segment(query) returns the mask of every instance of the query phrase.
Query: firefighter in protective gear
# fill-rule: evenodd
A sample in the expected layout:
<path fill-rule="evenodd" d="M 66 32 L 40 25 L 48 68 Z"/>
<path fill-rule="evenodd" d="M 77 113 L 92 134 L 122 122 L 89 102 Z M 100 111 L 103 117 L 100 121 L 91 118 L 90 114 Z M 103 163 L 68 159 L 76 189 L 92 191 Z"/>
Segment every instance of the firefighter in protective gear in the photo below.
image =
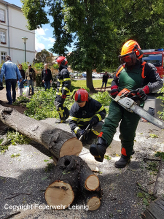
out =
<path fill-rule="evenodd" d="M 82 141 L 83 145 L 86 144 L 91 144 L 95 138 L 99 135 L 103 124 L 102 120 L 105 118 L 106 114 L 105 108 L 97 101 L 88 96 L 88 92 L 84 89 L 80 89 L 76 91 L 75 96 L 75 102 L 70 109 L 69 124 L 72 132 L 79 140 L 80 136 L 83 136 Z M 86 127 L 90 124 L 88 132 L 85 131 Z"/>
<path fill-rule="evenodd" d="M 61 124 L 62 123 L 66 121 L 66 120 L 69 116 L 69 111 L 66 106 L 65 108 L 63 105 L 65 100 L 68 95 L 70 95 L 71 80 L 69 75 L 69 71 L 67 69 L 67 63 L 68 63 L 67 59 L 63 56 L 59 56 L 56 60 L 56 61 L 59 65 L 59 72 L 57 76 L 57 89 L 55 101 L 55 105 L 57 110 L 59 114 Z"/>
<path fill-rule="evenodd" d="M 142 60 L 142 52 L 140 47 L 138 43 L 133 40 L 128 40 L 123 46 L 119 57 L 122 64 L 118 69 L 114 78 L 112 82 L 111 89 L 111 94 L 114 98 L 124 87 L 130 90 L 130 91 L 135 90 L 138 96 L 141 100 L 143 106 L 148 93 L 149 94 L 157 90 L 163 86 L 163 82 L 156 70 L 155 66 L 153 64 L 144 62 Z M 111 101 L 109 109 L 109 113 L 106 118 L 100 134 L 98 138 L 97 144 L 92 144 L 90 147 L 90 151 L 91 153 L 97 161 L 102 162 L 107 148 L 111 143 L 114 135 L 119 124 L 120 124 L 121 153 L 121 157 L 115 164 L 115 168 L 124 168 L 130 161 L 131 155 L 134 153 L 133 148 L 134 141 L 136 129 L 140 118 L 137 114 L 129 112 L 119 105 L 116 101 Z"/>

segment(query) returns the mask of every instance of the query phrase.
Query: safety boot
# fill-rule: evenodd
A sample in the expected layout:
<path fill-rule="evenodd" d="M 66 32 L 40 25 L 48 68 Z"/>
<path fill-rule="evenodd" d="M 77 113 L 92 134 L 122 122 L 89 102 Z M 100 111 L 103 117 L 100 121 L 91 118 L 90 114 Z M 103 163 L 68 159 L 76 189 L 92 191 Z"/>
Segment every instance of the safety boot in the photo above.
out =
<path fill-rule="evenodd" d="M 90 153 L 94 156 L 95 160 L 99 162 L 103 162 L 105 151 L 106 153 L 106 149 L 108 146 L 108 144 L 106 140 L 100 137 L 99 137 L 97 142 L 96 144 L 92 144 L 90 147 Z"/>
<path fill-rule="evenodd" d="M 115 167 L 118 168 L 123 168 L 128 164 L 130 163 L 130 156 L 125 156 L 122 154 L 119 160 L 115 162 Z"/>

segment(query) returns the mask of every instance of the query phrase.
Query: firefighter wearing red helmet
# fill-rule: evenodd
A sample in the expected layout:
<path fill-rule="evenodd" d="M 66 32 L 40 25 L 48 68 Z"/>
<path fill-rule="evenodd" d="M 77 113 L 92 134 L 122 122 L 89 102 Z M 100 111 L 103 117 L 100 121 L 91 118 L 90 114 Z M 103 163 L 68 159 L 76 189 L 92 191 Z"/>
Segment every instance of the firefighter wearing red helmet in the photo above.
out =
<path fill-rule="evenodd" d="M 135 91 L 135 92 L 140 100 L 143 107 L 145 99 L 146 101 L 147 94 L 154 92 L 159 89 L 163 86 L 163 82 L 159 76 L 155 67 L 153 64 L 144 62 L 142 60 L 142 53 L 141 49 L 139 45 L 136 41 L 132 40 L 128 40 L 123 46 L 121 50 L 120 58 L 121 66 L 117 69 L 116 74 L 112 82 L 111 87 L 111 95 L 115 98 L 122 89 L 126 88 L 131 91 Z M 115 162 L 115 168 L 124 168 L 130 161 L 131 156 L 134 152 L 133 148 L 136 129 L 140 118 L 137 114 L 129 112 L 118 104 L 117 102 L 111 101 L 108 114 L 102 127 L 97 143 L 90 146 L 90 151 L 91 153 L 97 161 L 101 162 L 103 161 L 105 152 L 107 147 L 112 143 L 113 137 L 116 132 L 116 129 L 120 124 L 121 155 L 121 158 Z"/>
<path fill-rule="evenodd" d="M 73 134 L 78 138 L 82 136 L 84 137 L 80 140 L 82 140 L 83 144 L 91 144 L 93 140 L 93 139 L 97 138 L 97 135 L 99 135 L 101 129 L 103 124 L 102 120 L 105 118 L 106 114 L 105 108 L 97 101 L 91 98 L 88 93 L 85 89 L 80 89 L 76 91 L 75 96 L 75 102 L 72 106 L 70 111 L 69 122 L 70 127 Z M 89 128 L 86 132 L 85 130 L 89 124 Z"/>
<path fill-rule="evenodd" d="M 67 59 L 63 56 L 59 56 L 56 60 L 56 61 L 59 65 L 59 72 L 57 76 L 57 89 L 55 101 L 55 105 L 59 114 L 60 120 L 61 123 L 66 121 L 66 120 L 69 116 L 69 111 L 66 106 L 65 108 L 63 105 L 65 100 L 68 95 L 70 95 L 71 80 L 69 75 L 69 71 L 67 69 L 67 63 L 68 63 Z"/>

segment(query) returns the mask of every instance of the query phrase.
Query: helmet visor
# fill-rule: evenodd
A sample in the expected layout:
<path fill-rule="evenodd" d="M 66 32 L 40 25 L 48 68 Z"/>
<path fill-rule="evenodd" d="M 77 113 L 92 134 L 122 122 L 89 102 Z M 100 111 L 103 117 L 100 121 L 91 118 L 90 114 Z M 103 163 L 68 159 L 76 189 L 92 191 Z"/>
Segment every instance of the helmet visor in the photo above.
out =
<path fill-rule="evenodd" d="M 123 56 L 119 56 L 120 60 L 120 61 L 122 64 L 125 63 L 133 63 L 134 61 L 134 53 L 131 53 Z"/>

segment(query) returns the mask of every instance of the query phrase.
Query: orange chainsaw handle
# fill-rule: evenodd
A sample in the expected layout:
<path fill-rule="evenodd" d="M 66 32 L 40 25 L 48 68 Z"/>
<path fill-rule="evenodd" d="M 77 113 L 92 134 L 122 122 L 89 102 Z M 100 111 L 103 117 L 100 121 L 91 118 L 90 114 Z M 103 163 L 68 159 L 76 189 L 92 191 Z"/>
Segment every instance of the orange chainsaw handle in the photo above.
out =
<path fill-rule="evenodd" d="M 123 89 L 119 92 L 117 96 L 121 96 L 119 97 L 124 96 L 130 92 L 131 91 L 126 88 Z"/>

